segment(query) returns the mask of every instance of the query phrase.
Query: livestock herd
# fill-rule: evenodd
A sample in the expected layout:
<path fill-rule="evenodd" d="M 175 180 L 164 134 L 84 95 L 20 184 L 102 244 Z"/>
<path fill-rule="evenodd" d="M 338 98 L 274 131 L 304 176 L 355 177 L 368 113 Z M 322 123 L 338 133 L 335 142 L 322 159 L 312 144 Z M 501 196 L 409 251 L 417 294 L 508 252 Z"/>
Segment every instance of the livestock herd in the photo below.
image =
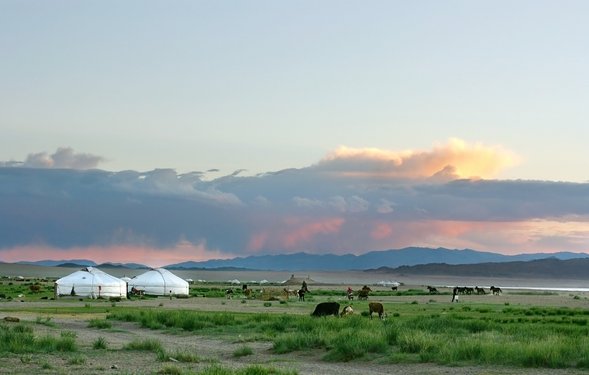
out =
<path fill-rule="evenodd" d="M 354 311 L 351 305 L 344 306 L 340 314 L 339 309 L 341 305 L 337 302 L 322 302 L 317 304 L 312 314 L 311 315 L 316 317 L 333 315 L 342 317 L 347 315 L 351 315 Z M 452 290 L 452 298 L 451 302 L 458 302 L 458 295 L 469 295 L 473 294 L 480 295 L 484 295 L 488 294 L 484 288 L 476 286 L 477 287 L 454 287 Z M 384 310 L 384 306 L 379 302 L 369 302 L 368 307 L 368 315 L 372 320 L 373 314 L 378 314 L 380 319 L 385 319 L 387 315 Z M 355 295 L 360 300 L 367 300 L 370 292 L 373 291 L 366 285 L 355 294 L 349 286 L 346 292 L 346 295 L 349 300 L 353 300 Z M 501 287 L 490 286 L 489 290 L 492 295 L 498 295 L 502 293 Z M 428 286 L 426 288 L 429 294 L 438 294 L 439 292 L 436 287 Z M 394 286 L 391 289 L 396 292 L 398 287 Z"/>
<path fill-rule="evenodd" d="M 314 310 L 311 315 L 316 317 L 329 316 L 343 317 L 354 313 L 354 309 L 351 305 L 347 305 L 340 311 L 340 304 L 337 302 L 330 301 L 328 302 L 322 302 L 316 305 Z M 473 294 L 480 295 L 484 295 L 488 294 L 483 287 L 456 287 L 452 288 L 452 298 L 451 302 L 458 302 L 458 295 L 469 295 Z M 300 289 L 283 288 L 283 293 L 287 301 L 292 296 L 301 301 L 305 301 L 305 294 L 310 293 L 305 281 Z M 345 293 L 348 300 L 352 300 L 356 297 L 359 300 L 367 300 L 372 290 L 369 286 L 365 285 L 360 289 L 354 292 L 349 286 Z M 368 315 L 372 320 L 373 314 L 377 314 L 380 319 L 385 319 L 387 315 L 384 310 L 383 304 L 379 302 L 368 302 Z M 253 291 L 246 286 L 248 285 L 243 285 L 242 292 L 244 297 L 249 298 L 253 297 Z M 489 289 L 491 295 L 498 295 L 503 292 L 500 287 L 491 286 Z M 439 294 L 438 288 L 431 286 L 425 286 L 429 294 Z M 225 291 L 227 298 L 232 298 L 234 291 L 230 288 Z M 393 286 L 391 291 L 398 291 L 397 286 Z"/>

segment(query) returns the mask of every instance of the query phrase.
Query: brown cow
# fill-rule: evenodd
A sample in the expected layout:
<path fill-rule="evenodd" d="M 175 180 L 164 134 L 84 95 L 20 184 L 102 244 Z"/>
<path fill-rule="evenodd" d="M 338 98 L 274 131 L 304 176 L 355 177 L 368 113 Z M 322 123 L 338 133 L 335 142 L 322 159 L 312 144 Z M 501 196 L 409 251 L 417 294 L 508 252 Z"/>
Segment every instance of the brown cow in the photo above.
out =
<path fill-rule="evenodd" d="M 32 284 L 34 285 L 30 285 L 29 288 L 33 293 L 37 293 L 40 292 L 41 288 L 41 285 L 37 284 Z"/>
<path fill-rule="evenodd" d="M 384 308 L 382 304 L 378 302 L 370 302 L 369 305 L 369 315 L 371 320 L 372 318 L 372 314 L 377 312 L 380 319 L 384 319 L 385 317 Z"/>

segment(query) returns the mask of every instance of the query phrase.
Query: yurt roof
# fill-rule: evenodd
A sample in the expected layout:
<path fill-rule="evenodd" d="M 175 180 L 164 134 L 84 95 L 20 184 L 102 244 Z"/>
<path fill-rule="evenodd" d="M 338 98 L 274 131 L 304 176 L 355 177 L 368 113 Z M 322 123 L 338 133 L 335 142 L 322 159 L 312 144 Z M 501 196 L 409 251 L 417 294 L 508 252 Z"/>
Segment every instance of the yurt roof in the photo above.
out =
<path fill-rule="evenodd" d="M 189 284 L 185 281 L 171 272 L 163 268 L 154 268 L 132 279 L 132 282 L 140 282 L 144 284 L 158 285 L 164 282 L 168 285 L 176 285 L 183 286 Z"/>
<path fill-rule="evenodd" d="M 105 272 L 93 267 L 86 267 L 71 274 L 57 280 L 56 283 L 65 282 L 69 282 L 74 281 L 79 284 L 80 283 L 91 283 L 98 284 L 96 283 L 107 284 L 118 284 L 123 281 Z"/>

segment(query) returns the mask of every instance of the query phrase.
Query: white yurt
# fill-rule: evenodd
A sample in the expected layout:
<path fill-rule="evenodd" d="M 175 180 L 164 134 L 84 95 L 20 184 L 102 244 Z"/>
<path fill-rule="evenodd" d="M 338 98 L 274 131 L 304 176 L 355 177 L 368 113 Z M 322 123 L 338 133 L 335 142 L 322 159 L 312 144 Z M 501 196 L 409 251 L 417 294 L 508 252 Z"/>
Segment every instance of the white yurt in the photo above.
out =
<path fill-rule="evenodd" d="M 97 298 L 104 298 L 115 297 L 126 298 L 127 292 L 126 282 L 104 272 L 96 268 L 90 267 L 86 267 L 69 275 L 59 279 L 55 283 L 55 293 L 56 297 L 65 296 L 75 296 Z"/>
<path fill-rule="evenodd" d="M 147 295 L 156 295 L 160 296 L 175 295 L 189 295 L 189 283 L 171 272 L 163 268 L 158 268 L 156 269 L 152 269 L 131 279 L 128 283 L 129 293 L 133 287 L 134 288 Z"/>

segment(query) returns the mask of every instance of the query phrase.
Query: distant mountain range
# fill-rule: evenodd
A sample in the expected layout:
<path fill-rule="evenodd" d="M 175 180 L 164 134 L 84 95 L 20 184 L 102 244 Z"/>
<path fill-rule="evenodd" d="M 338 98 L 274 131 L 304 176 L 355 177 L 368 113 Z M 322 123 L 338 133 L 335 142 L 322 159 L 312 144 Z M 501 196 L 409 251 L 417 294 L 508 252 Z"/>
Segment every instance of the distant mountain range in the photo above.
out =
<path fill-rule="evenodd" d="M 564 260 L 578 258 L 588 258 L 589 254 L 564 252 L 548 254 L 544 253 L 509 255 L 487 252 L 482 252 L 469 249 L 457 250 L 442 248 L 433 249 L 433 248 L 410 247 L 401 249 L 369 252 L 361 255 L 348 254 L 344 255 L 327 254 L 323 255 L 300 253 L 281 255 L 269 255 L 242 257 L 224 260 L 211 260 L 200 262 L 186 262 L 165 266 L 171 269 L 211 269 L 231 267 L 246 269 L 269 270 L 304 271 L 323 270 L 362 270 L 386 267 L 391 268 L 436 263 L 444 263 L 450 265 L 496 262 L 528 261 L 539 259 L 552 258 Z"/>
<path fill-rule="evenodd" d="M 114 263 L 106 262 L 108 263 L 97 264 L 93 261 L 84 259 L 73 259 L 71 260 L 53 260 L 31 261 L 21 261 L 16 263 L 18 264 L 35 265 L 57 267 L 62 267 L 81 268 L 86 267 L 109 268 L 143 269 L 148 269 L 149 267 L 141 264 L 133 263 Z"/>
<path fill-rule="evenodd" d="M 18 264 L 30 265 L 51 266 L 55 267 L 60 266 L 69 266 L 67 265 L 76 266 L 96 266 L 96 263 L 90 260 L 82 259 L 73 259 L 69 260 L 52 260 L 30 261 L 20 261 L 15 263 Z"/>
<path fill-rule="evenodd" d="M 550 258 L 533 260 L 529 261 L 520 261 L 496 263 L 481 263 L 465 265 L 432 264 L 409 266 L 403 266 L 395 268 L 383 267 L 373 270 L 366 270 L 366 272 L 385 273 L 391 273 L 399 275 L 449 275 L 463 277 L 493 277 L 498 278 L 503 277 L 507 278 L 511 277 L 526 278 L 561 279 L 589 279 L 589 258 L 563 259 Z"/>
<path fill-rule="evenodd" d="M 465 249 L 461 250 L 441 248 L 406 247 L 408 248 L 368 252 L 361 255 L 346 254 L 342 255 L 326 254 L 320 255 L 301 252 L 293 254 L 252 256 L 221 260 L 211 260 L 199 262 L 191 261 L 164 266 L 164 268 L 180 270 L 193 269 L 226 269 L 263 270 L 306 271 L 326 271 L 391 269 L 421 265 L 429 265 L 423 269 L 435 270 L 454 265 L 469 265 L 490 263 L 525 262 L 542 259 L 566 260 L 582 258 L 589 258 L 589 254 L 568 252 L 509 255 Z M 98 265 L 91 260 L 63 260 L 59 261 L 49 260 L 33 262 L 18 262 L 22 264 L 30 264 L 47 266 L 84 267 L 144 269 L 149 267 L 136 263 L 106 263 Z M 466 267 L 471 270 L 476 267 Z"/>

